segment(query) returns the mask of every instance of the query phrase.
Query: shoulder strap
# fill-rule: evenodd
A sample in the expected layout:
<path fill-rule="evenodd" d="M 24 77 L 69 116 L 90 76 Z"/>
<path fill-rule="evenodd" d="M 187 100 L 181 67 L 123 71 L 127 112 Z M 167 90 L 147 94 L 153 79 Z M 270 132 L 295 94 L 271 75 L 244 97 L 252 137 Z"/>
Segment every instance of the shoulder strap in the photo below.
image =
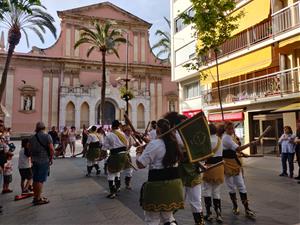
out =
<path fill-rule="evenodd" d="M 48 156 L 50 156 L 50 151 L 49 147 L 48 147 L 41 143 L 41 142 L 36 132 L 35 136 L 38 142 L 47 152 Z"/>

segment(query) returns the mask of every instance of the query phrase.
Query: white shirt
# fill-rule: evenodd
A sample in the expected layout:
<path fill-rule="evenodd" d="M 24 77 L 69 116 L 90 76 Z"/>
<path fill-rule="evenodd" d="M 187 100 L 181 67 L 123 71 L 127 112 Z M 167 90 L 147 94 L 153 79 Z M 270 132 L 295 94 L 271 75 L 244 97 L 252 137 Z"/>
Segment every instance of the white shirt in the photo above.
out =
<path fill-rule="evenodd" d="M 152 140 L 156 139 L 157 136 L 156 129 L 152 129 L 149 133 L 149 139 Z"/>
<path fill-rule="evenodd" d="M 232 138 L 233 137 L 225 133 L 222 138 L 223 151 L 224 150 L 232 150 L 236 151 L 236 149 L 240 146 L 234 142 Z"/>
<path fill-rule="evenodd" d="M 12 175 L 13 173 L 13 167 L 12 160 L 7 160 L 7 161 L 4 166 L 4 171 L 3 175 Z"/>
<path fill-rule="evenodd" d="M 87 140 L 87 144 L 98 142 L 102 143 L 103 141 L 101 137 L 100 137 L 95 133 L 90 133 L 88 136 Z"/>
<path fill-rule="evenodd" d="M 22 148 L 19 153 L 19 157 L 18 166 L 19 169 L 26 169 L 31 168 L 31 162 L 30 158 L 25 155 L 24 152 L 24 148 Z"/>
<path fill-rule="evenodd" d="M 217 135 L 211 135 L 210 139 L 211 141 L 211 145 L 212 149 L 216 148 L 219 139 Z M 223 149 L 222 145 L 222 141 L 219 142 L 221 142 L 218 148 L 213 157 L 223 156 L 222 155 Z"/>
<path fill-rule="evenodd" d="M 106 149 L 111 150 L 109 149 L 114 149 L 122 147 L 126 147 L 123 142 L 119 139 L 117 135 L 112 132 L 110 132 L 105 136 L 104 141 L 104 149 Z M 125 138 L 125 134 L 122 132 L 118 130 L 118 132 L 119 132 L 124 135 Z"/>
<path fill-rule="evenodd" d="M 280 145 L 281 143 L 281 153 L 295 153 L 295 149 L 296 145 L 295 146 L 294 141 L 296 137 L 296 136 L 292 134 L 288 135 L 287 134 L 283 134 L 280 138 L 278 142 L 279 142 Z"/>
<path fill-rule="evenodd" d="M 141 156 L 140 156 L 136 159 L 145 167 L 147 167 L 149 164 L 149 169 L 163 169 L 164 167 L 162 162 L 163 160 L 164 154 L 165 156 L 166 150 L 165 145 L 162 139 L 157 139 L 150 141 L 148 145 L 146 147 Z"/>
<path fill-rule="evenodd" d="M 71 131 L 69 133 L 69 141 L 71 142 L 75 142 L 76 140 L 76 132 L 74 131 L 75 132 Z"/>

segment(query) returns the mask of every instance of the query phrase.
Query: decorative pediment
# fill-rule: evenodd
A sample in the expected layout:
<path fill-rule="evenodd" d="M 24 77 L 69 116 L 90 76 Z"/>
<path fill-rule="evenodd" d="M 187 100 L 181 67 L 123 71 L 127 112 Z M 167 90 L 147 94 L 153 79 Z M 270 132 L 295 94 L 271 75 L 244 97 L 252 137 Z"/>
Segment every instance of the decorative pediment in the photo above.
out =
<path fill-rule="evenodd" d="M 109 2 L 104 2 L 87 6 L 86 6 L 58 12 L 59 17 L 70 16 L 74 15 L 74 16 L 78 15 L 87 16 L 94 18 L 102 18 L 116 20 L 133 22 L 143 24 L 149 28 L 153 25 L 134 15 L 129 12 L 124 10 L 113 4 Z"/>
<path fill-rule="evenodd" d="M 35 96 L 38 89 L 37 89 L 34 87 L 30 85 L 24 85 L 18 89 L 21 91 L 21 95 L 28 96 Z"/>

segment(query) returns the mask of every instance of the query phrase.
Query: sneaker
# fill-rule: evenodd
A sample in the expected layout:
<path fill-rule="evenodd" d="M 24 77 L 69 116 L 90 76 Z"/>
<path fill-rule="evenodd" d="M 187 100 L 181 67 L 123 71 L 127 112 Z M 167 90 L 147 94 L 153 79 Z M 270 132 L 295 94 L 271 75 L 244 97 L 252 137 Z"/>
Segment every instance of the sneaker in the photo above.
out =
<path fill-rule="evenodd" d="M 252 210 L 248 209 L 245 211 L 246 217 L 253 219 L 254 217 L 255 219 L 255 214 Z"/>

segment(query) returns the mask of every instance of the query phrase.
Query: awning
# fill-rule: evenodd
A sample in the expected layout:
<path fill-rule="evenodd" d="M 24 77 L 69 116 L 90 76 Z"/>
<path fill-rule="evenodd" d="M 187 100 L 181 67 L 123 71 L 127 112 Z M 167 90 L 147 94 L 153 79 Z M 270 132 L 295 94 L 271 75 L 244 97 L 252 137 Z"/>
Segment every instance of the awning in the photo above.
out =
<path fill-rule="evenodd" d="M 236 112 L 234 113 L 224 113 L 224 121 L 242 121 L 244 120 L 244 113 L 242 112 Z M 222 114 L 220 113 L 216 114 L 209 114 L 208 117 L 208 121 L 211 122 L 221 122 L 223 121 L 222 118 Z"/>
<path fill-rule="evenodd" d="M 195 110 L 190 110 L 181 112 L 184 113 L 182 114 L 188 117 L 189 118 L 190 118 L 202 111 L 201 109 L 197 109 Z"/>
<path fill-rule="evenodd" d="M 282 53 L 289 53 L 293 52 L 293 50 L 299 47 L 300 39 L 300 35 L 296 35 L 298 36 L 295 36 L 285 40 L 279 42 L 279 51 Z"/>
<path fill-rule="evenodd" d="M 239 25 L 238 29 L 235 30 L 232 35 L 238 34 L 239 33 L 246 29 L 258 24 L 268 18 L 271 12 L 270 7 L 271 5 L 270 0 L 253 0 L 233 13 L 233 15 L 236 15 L 242 11 L 244 12 L 244 16 L 241 17 L 239 21 Z"/>
<path fill-rule="evenodd" d="M 295 103 L 285 106 L 271 112 L 283 112 L 296 111 L 300 110 L 300 102 L 296 103 Z"/>
<path fill-rule="evenodd" d="M 226 62 L 219 65 L 220 80 L 223 80 L 242 75 L 262 69 L 268 67 L 272 64 L 272 46 L 269 46 L 262 49 L 255 51 L 234 59 Z M 203 81 L 201 81 L 201 85 L 206 84 L 212 83 L 217 81 L 216 70 L 215 65 L 214 67 L 204 70 L 201 72 L 207 74 L 207 78 Z"/>

